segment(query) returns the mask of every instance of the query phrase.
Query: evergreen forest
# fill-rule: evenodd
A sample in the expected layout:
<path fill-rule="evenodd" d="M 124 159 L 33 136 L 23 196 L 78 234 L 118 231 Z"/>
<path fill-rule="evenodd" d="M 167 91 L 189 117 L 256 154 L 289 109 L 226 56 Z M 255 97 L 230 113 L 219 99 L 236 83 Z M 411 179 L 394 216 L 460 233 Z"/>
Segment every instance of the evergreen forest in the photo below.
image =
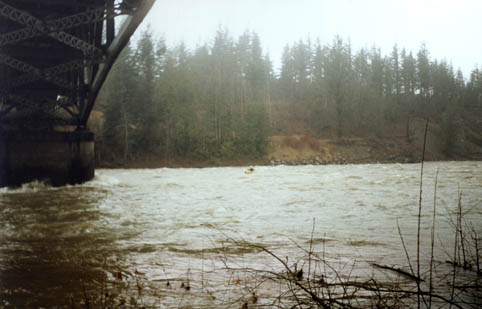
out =
<path fill-rule="evenodd" d="M 234 39 L 227 30 L 219 28 L 211 42 L 189 50 L 183 43 L 168 48 L 164 39 L 158 38 L 149 30 L 143 32 L 135 45 L 126 47 L 110 73 L 97 102 L 97 110 L 102 116 L 102 134 L 98 135 L 97 147 L 111 159 L 124 161 L 148 154 L 167 160 L 179 158 L 202 160 L 245 158 L 259 158 L 264 155 L 271 135 L 301 133 L 320 138 L 368 137 L 403 135 L 410 140 L 410 118 L 430 119 L 439 125 L 438 133 L 442 140 L 441 151 L 449 154 L 472 110 L 480 111 L 482 107 L 482 68 L 475 67 L 467 78 L 445 60 L 432 59 L 424 43 L 415 53 L 395 45 L 390 53 L 384 56 L 379 48 L 353 50 L 350 43 L 337 36 L 328 44 L 303 40 L 285 46 L 279 72 L 275 72 L 270 56 L 263 52 L 261 39 L 256 33 L 248 31 Z"/>

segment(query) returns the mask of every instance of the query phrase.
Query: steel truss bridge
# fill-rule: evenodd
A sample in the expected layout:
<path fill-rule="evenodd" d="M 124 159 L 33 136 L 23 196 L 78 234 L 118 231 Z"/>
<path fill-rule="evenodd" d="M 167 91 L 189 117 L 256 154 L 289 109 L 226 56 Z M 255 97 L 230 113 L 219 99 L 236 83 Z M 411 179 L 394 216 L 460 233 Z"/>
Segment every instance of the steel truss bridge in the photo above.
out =
<path fill-rule="evenodd" d="M 156 0 L 0 0 L 0 130 L 17 130 L 21 129 L 36 130 L 48 130 L 58 126 L 67 126 L 79 129 L 85 128 L 99 92 L 114 62 Z"/>

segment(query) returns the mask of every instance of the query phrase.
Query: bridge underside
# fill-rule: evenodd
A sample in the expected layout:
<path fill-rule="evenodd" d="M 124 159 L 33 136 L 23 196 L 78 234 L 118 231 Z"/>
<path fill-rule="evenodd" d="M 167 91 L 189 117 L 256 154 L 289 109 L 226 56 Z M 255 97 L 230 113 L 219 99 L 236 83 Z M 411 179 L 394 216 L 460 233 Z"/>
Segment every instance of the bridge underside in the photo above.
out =
<path fill-rule="evenodd" d="M 3 157 L 28 157 L 27 153 L 41 149 L 45 154 L 52 151 L 59 139 L 55 131 L 71 132 L 84 130 L 98 94 L 114 62 L 156 0 L 0 0 L 0 139 L 0 186 L 11 183 L 6 177 L 17 179 L 12 163 L 2 160 L 1 153 L 9 155 Z M 54 160 L 55 156 L 45 155 L 37 167 L 29 164 L 33 174 L 49 168 L 53 163 L 44 160 Z M 27 136 L 47 136 L 47 138 L 30 138 L 31 147 L 24 143 L 22 147 L 17 147 L 22 141 L 28 141 Z M 59 138 L 70 142 L 79 136 L 72 133 L 72 137 Z M 44 142 L 49 143 L 48 147 L 38 146 Z M 34 155 L 31 160 L 39 160 Z"/>

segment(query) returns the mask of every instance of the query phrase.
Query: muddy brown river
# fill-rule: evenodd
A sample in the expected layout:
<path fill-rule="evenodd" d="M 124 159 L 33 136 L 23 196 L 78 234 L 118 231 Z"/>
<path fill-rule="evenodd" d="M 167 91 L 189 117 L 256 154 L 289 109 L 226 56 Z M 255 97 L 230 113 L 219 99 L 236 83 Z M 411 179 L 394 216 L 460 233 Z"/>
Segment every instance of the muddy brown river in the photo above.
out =
<path fill-rule="evenodd" d="M 269 250 L 291 267 L 295 263 L 306 272 L 309 265 L 304 258 L 310 247 L 333 266 L 332 273 L 353 278 L 376 276 L 391 276 L 390 271 L 373 268 L 373 263 L 409 269 L 397 226 L 399 226 L 409 255 L 415 262 L 420 182 L 420 164 L 372 164 L 366 165 L 287 166 L 260 166 L 251 174 L 245 174 L 243 168 L 164 169 L 97 169 L 95 179 L 82 185 L 53 188 L 36 181 L 16 189 L 0 189 L 0 307 L 95 307 L 100 304 L 164 308 L 240 308 L 255 292 L 259 300 L 251 306 L 276 307 L 273 302 L 281 291 L 277 284 L 263 280 L 263 271 L 283 271 L 283 264 L 261 248 Z M 423 182 L 420 255 L 422 268 L 426 271 L 430 258 L 432 220 L 435 182 L 437 171 L 435 257 L 439 272 L 438 287 L 445 296 L 450 289 L 443 290 L 452 267 L 444 262 L 453 258 L 455 222 L 459 195 L 461 199 L 464 226 L 480 233 L 482 229 L 482 162 L 425 162 Z M 476 279 L 470 270 L 457 273 L 468 283 Z M 471 234 L 467 232 L 467 248 Z"/>

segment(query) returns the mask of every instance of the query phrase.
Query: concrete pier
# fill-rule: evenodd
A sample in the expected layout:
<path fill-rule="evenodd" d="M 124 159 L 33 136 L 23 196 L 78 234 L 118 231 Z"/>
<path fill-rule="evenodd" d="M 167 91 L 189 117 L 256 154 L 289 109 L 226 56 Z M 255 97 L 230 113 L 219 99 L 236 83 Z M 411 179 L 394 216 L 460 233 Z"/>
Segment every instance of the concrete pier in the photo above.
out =
<path fill-rule="evenodd" d="M 94 137 L 93 133 L 86 131 L 67 132 L 45 131 L 2 131 L 0 135 L 0 187 L 11 186 L 16 186 L 35 180 L 45 181 L 54 186 L 59 186 L 67 184 L 78 184 L 94 178 L 95 159 L 94 144 Z"/>

